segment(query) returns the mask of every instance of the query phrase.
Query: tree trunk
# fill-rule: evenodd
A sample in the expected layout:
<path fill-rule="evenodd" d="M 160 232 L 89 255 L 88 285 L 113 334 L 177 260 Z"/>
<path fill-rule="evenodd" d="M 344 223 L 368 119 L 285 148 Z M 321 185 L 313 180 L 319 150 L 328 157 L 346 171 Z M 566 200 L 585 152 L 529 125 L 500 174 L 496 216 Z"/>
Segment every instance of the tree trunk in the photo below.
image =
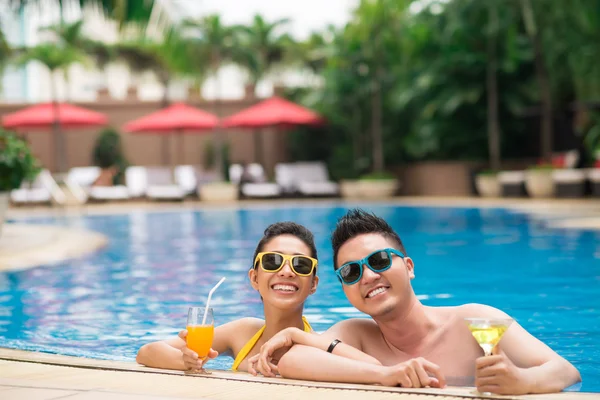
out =
<path fill-rule="evenodd" d="M 224 181 L 223 160 L 223 150 L 222 133 L 220 126 L 213 130 L 213 137 L 215 152 L 215 173 L 220 181 Z M 214 110 L 218 118 L 221 118 L 221 89 L 219 75 L 218 76 L 220 55 L 213 52 L 212 57 L 213 65 L 215 65 L 215 76 L 216 96 L 214 102 Z"/>
<path fill-rule="evenodd" d="M 540 35 L 535 19 L 534 11 L 530 0 L 521 0 L 522 11 L 526 29 L 534 48 L 534 60 L 537 78 L 540 91 L 540 96 L 542 105 L 541 124 L 541 156 L 545 162 L 551 163 L 553 147 L 553 127 L 552 104 L 552 95 L 550 86 L 549 75 L 544 61 L 543 52 Z"/>
<path fill-rule="evenodd" d="M 161 108 L 165 108 L 169 106 L 170 105 L 169 94 L 168 92 L 169 88 L 170 79 L 166 78 L 167 79 L 161 79 L 161 83 L 164 87 L 164 91 L 163 96 L 161 102 Z"/>
<path fill-rule="evenodd" d="M 361 172 L 360 169 L 359 161 L 363 156 L 360 151 L 360 143 L 362 126 L 361 115 L 360 107 L 356 104 L 355 104 L 352 117 L 353 119 L 353 124 L 354 128 L 351 132 L 352 147 L 352 151 L 353 161 L 352 166 L 355 177 L 358 177 Z"/>
<path fill-rule="evenodd" d="M 258 163 L 264 167 L 264 162 L 263 164 L 264 159 L 263 152 L 263 144 L 262 133 L 261 129 L 255 129 L 254 132 L 253 136 L 254 140 L 254 160 L 257 164 Z"/>
<path fill-rule="evenodd" d="M 498 11 L 495 4 L 490 3 L 488 10 L 489 12 L 489 24 L 491 31 L 488 40 L 487 86 L 488 114 L 487 122 L 488 124 L 488 146 L 491 170 L 499 171 L 501 167 L 500 130 L 498 116 L 498 98 L 497 75 L 497 45 L 498 23 Z"/>
<path fill-rule="evenodd" d="M 385 22 L 384 3 L 379 0 L 378 7 L 380 14 L 378 20 L 381 22 L 375 27 L 374 42 L 375 48 L 374 55 L 375 71 L 374 84 L 372 96 L 372 125 L 371 129 L 372 139 L 372 145 L 373 167 L 374 172 L 383 172 L 384 168 L 384 161 L 382 131 L 382 80 L 383 70 L 382 61 L 384 57 L 381 47 L 381 28 Z"/>
<path fill-rule="evenodd" d="M 372 123 L 371 127 L 372 139 L 372 145 L 373 167 L 374 172 L 382 172 L 384 169 L 384 160 L 382 138 L 382 115 L 381 72 L 381 66 L 376 66 L 376 76 L 373 89 L 372 98 Z"/>
<path fill-rule="evenodd" d="M 54 146 L 54 168 L 56 172 L 61 173 L 65 171 L 65 164 L 63 148 L 63 143 L 61 135 L 60 121 L 59 108 L 59 104 L 56 98 L 56 92 L 55 71 L 50 70 L 50 98 L 52 105 L 53 116 L 52 131 Z"/>

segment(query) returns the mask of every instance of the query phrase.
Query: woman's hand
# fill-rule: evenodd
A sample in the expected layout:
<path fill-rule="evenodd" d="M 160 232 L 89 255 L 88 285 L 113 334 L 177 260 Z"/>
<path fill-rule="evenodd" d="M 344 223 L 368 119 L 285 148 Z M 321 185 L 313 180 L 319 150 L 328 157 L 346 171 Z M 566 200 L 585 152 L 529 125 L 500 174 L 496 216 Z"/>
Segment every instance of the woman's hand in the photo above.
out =
<path fill-rule="evenodd" d="M 275 335 L 264 344 L 261 347 L 260 352 L 248 360 L 248 372 L 256 376 L 258 372 L 267 377 L 275 377 L 278 372 L 276 364 L 278 359 L 294 344 L 293 338 L 294 332 L 298 330 L 297 328 L 286 328 Z M 274 360 L 274 356 L 277 351 L 277 360 Z"/>
<path fill-rule="evenodd" d="M 205 363 L 212 359 L 216 358 L 219 353 L 211 348 L 208 353 L 207 357 L 203 359 L 199 358 L 197 353 L 190 349 L 186 346 L 181 349 L 184 364 L 186 370 L 193 370 L 202 369 Z M 178 336 L 187 343 L 186 339 L 187 335 L 187 330 L 183 330 L 179 332 Z"/>

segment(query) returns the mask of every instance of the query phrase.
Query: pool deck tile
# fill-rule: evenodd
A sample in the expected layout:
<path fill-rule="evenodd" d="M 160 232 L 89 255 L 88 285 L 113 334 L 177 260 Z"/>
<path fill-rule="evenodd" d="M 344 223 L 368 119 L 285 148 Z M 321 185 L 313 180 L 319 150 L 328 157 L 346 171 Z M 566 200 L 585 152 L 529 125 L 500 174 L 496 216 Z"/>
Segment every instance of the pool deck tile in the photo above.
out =
<path fill-rule="evenodd" d="M 44 389 L 50 391 L 61 390 L 78 393 L 67 399 L 76 398 L 90 399 L 101 398 L 111 399 L 116 395 L 135 397 L 114 397 L 118 399 L 135 399 L 141 396 L 156 396 L 148 398 L 163 398 L 246 399 L 295 399 L 310 400 L 345 398 L 365 400 L 375 399 L 434 400 L 469 398 L 481 398 L 470 388 L 459 387 L 412 389 L 393 388 L 370 385 L 357 385 L 302 381 L 278 378 L 255 377 L 247 373 L 215 370 L 209 376 L 191 376 L 178 371 L 147 368 L 133 362 L 121 362 L 81 358 L 0 348 L 0 388 L 8 386 L 15 388 Z M 519 396 L 487 396 L 484 398 L 515 399 L 579 400 L 600 398 L 600 394 L 566 392 L 554 394 Z M 4 399 L 3 395 L 7 390 L 0 393 L 0 398 Z"/>

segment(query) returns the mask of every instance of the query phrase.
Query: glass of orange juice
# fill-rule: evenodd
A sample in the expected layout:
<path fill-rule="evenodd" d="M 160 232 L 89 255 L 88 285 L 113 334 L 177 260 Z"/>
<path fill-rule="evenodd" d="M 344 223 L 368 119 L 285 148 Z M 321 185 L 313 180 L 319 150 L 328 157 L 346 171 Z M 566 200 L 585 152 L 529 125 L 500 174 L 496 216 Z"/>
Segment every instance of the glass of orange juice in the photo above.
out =
<path fill-rule="evenodd" d="M 203 360 L 207 357 L 213 341 L 214 333 L 214 326 L 213 309 L 204 307 L 190 307 L 188 311 L 187 328 L 187 347 L 193 351 L 198 355 L 199 359 Z M 191 372 L 195 373 L 210 374 L 203 368 Z"/>

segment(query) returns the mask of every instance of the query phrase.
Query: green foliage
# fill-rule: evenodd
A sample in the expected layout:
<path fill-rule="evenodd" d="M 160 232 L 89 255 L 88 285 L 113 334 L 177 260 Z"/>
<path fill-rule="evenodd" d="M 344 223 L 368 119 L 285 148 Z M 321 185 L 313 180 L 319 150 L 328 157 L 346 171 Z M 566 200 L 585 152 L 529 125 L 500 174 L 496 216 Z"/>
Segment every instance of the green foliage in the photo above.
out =
<path fill-rule="evenodd" d="M 555 168 L 552 164 L 548 164 L 544 163 L 542 164 L 534 165 L 527 168 L 528 170 L 542 172 L 552 172 Z"/>
<path fill-rule="evenodd" d="M 216 158 L 216 154 L 214 142 L 210 141 L 211 142 L 206 142 L 204 147 L 203 168 L 206 170 L 212 170 L 215 168 Z M 223 174 L 225 181 L 229 181 L 229 168 L 231 164 L 230 155 L 230 147 L 229 143 L 223 143 L 221 148 L 222 152 L 222 168 Z"/>
<path fill-rule="evenodd" d="M 23 182 L 33 180 L 40 171 L 38 162 L 32 154 L 28 143 L 11 132 L 5 131 L 0 129 L 0 192 L 13 190 L 19 188 Z"/>
<path fill-rule="evenodd" d="M 395 175 L 389 172 L 385 171 L 377 171 L 379 172 L 373 172 L 365 175 L 361 175 L 360 180 L 376 181 L 381 180 L 392 180 L 397 179 Z"/>
<path fill-rule="evenodd" d="M 54 3 L 60 6 L 63 11 L 69 7 L 78 5 L 82 7 L 93 7 L 102 12 L 105 16 L 114 20 L 123 28 L 130 23 L 144 26 L 148 23 L 153 12 L 156 0 L 8 0 L 9 5 L 13 6 L 15 10 L 19 11 L 29 5 L 38 7 L 41 11 L 43 6 Z"/>
<path fill-rule="evenodd" d="M 499 173 L 498 172 L 497 170 L 492 170 L 489 169 L 485 170 L 479 171 L 477 175 L 486 176 L 495 176 Z"/>
<path fill-rule="evenodd" d="M 248 83 L 256 85 L 272 71 L 275 66 L 282 63 L 288 54 L 294 47 L 295 43 L 291 36 L 284 34 L 278 34 L 277 30 L 289 24 L 289 19 L 281 19 L 271 22 L 267 22 L 261 15 L 255 15 L 251 25 L 247 26 L 237 26 L 233 38 L 235 42 L 235 50 L 232 57 L 235 62 L 245 70 L 248 76 Z"/>
<path fill-rule="evenodd" d="M 86 55 L 78 49 L 61 44 L 47 43 L 43 43 L 26 49 L 17 59 L 17 64 L 24 65 L 32 61 L 36 61 L 44 65 L 52 72 L 59 70 L 64 70 L 72 64 L 79 62 L 84 63 L 86 62 Z"/>
<path fill-rule="evenodd" d="M 124 183 L 125 171 L 128 165 L 128 164 L 122 151 L 120 135 L 117 131 L 111 128 L 107 128 L 102 131 L 95 142 L 93 153 L 93 163 L 103 169 L 106 169 L 116 167 L 117 171 L 113 180 L 113 184 L 118 185 Z"/>

